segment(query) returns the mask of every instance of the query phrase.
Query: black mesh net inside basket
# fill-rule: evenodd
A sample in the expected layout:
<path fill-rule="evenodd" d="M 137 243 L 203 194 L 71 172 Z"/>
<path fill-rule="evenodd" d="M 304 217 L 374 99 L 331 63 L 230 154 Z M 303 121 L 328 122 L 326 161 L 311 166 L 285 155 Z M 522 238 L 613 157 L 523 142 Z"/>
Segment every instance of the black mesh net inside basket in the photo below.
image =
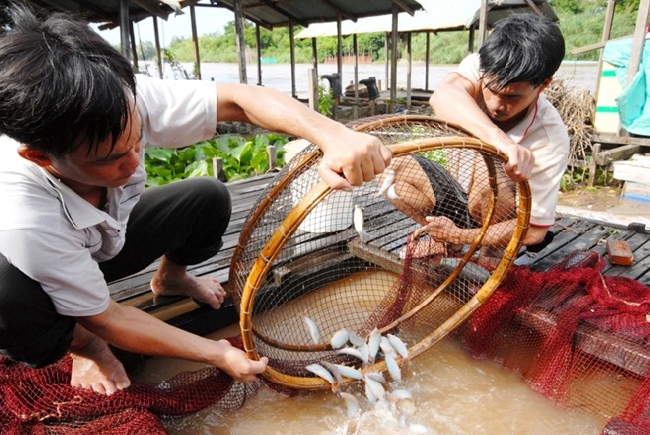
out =
<path fill-rule="evenodd" d="M 503 172 L 504 155 L 456 127 L 430 117 L 405 115 L 371 118 L 357 122 L 352 128 L 375 135 L 394 152 L 392 166 L 380 177 L 349 192 L 332 191 L 316 173 L 322 153 L 312 145 L 290 160 L 261 196 L 250 214 L 231 263 L 229 291 L 240 310 L 240 323 L 244 347 L 252 359 L 267 356 L 270 361 L 265 377 L 274 383 L 299 388 L 329 388 L 331 383 L 306 368 L 312 364 L 345 366 L 361 371 L 387 371 L 393 363 L 400 365 L 429 348 L 471 314 L 496 289 L 516 255 L 529 222 L 529 184 L 509 181 Z M 423 216 L 437 216 L 448 226 L 444 240 L 419 229 L 427 222 Z M 376 344 L 388 342 L 408 349 L 388 356 L 389 350 Z M 473 235 L 469 241 L 459 242 L 460 233 Z M 355 379 L 343 376 L 338 382 L 350 382 Z M 509 220 L 513 225 L 494 225 Z M 338 344 L 343 330 L 346 340 Z"/>

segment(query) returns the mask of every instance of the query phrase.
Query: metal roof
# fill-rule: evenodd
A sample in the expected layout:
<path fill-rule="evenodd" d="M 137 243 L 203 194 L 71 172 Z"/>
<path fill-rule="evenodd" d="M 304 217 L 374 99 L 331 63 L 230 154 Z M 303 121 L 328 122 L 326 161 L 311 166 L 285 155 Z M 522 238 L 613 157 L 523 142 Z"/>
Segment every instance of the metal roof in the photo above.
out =
<path fill-rule="evenodd" d="M 292 24 L 306 26 L 311 23 L 337 21 L 340 15 L 342 20 L 350 20 L 355 21 L 360 18 L 379 15 L 392 14 L 394 4 L 399 12 L 406 12 L 411 15 L 417 10 L 422 9 L 421 2 L 414 0 L 326 0 L 322 1 L 288 0 L 242 0 L 243 10 L 247 19 L 268 27 L 286 26 Z M 210 2 L 234 10 L 235 0 L 219 0 Z"/>
<path fill-rule="evenodd" d="M 425 9 L 417 11 L 413 16 L 403 13 L 398 14 L 398 32 L 432 31 L 434 32 L 467 30 L 473 27 L 478 28 L 481 4 L 481 0 L 420 0 Z M 348 20 L 341 22 L 341 35 L 377 32 L 392 32 L 392 16 L 388 15 L 362 18 L 355 22 Z M 513 13 L 535 12 L 525 0 L 489 0 L 487 21 L 489 28 L 499 20 Z M 313 23 L 298 33 L 294 38 L 299 39 L 337 35 L 337 23 Z M 554 20 L 558 20 L 557 16 L 546 0 L 534 0 L 536 7 L 545 15 Z"/>
<path fill-rule="evenodd" d="M 109 23 L 109 27 L 115 27 L 119 25 L 120 21 L 120 0 L 29 0 L 26 2 L 51 12 L 64 12 L 79 16 L 88 22 L 97 23 Z M 175 11 L 172 7 L 159 0 L 131 0 L 128 7 L 131 21 L 138 21 L 153 16 L 165 19 Z M 189 5 L 189 2 L 180 2 Z"/>
<path fill-rule="evenodd" d="M 320 22 L 336 21 L 339 17 L 355 21 L 360 18 L 392 13 L 394 4 L 399 12 L 406 12 L 412 14 L 423 7 L 417 0 L 308 0 L 241 0 L 244 18 L 268 28 L 287 26 L 291 24 L 307 26 L 311 23 Z M 120 0 L 28 0 L 28 2 L 51 11 L 62 11 L 78 15 L 90 22 L 103 24 L 102 27 L 109 28 L 118 26 L 120 22 Z M 180 0 L 130 0 L 129 5 L 129 16 L 132 21 L 138 21 L 153 16 L 165 19 L 174 12 L 173 4 L 179 4 L 182 9 L 192 4 L 198 7 L 220 7 L 235 11 L 235 0 Z"/>

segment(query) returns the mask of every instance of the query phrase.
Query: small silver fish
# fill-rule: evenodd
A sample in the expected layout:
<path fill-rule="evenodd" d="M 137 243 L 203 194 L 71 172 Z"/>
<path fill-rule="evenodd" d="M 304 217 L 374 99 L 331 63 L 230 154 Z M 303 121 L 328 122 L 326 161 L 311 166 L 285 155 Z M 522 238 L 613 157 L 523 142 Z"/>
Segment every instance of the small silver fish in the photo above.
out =
<path fill-rule="evenodd" d="M 334 385 L 334 380 L 333 376 L 326 368 L 319 364 L 313 363 L 304 368 L 319 377 L 325 380 L 330 384 Z"/>
<path fill-rule="evenodd" d="M 361 355 L 361 359 L 365 364 L 369 363 L 369 350 L 368 346 L 365 342 L 363 345 L 358 347 L 359 350 Z"/>
<path fill-rule="evenodd" d="M 359 350 L 360 349 L 347 347 L 347 348 L 338 349 L 336 352 L 338 354 L 345 354 L 351 356 L 360 360 L 364 363 L 368 362 L 366 353 L 365 358 L 364 360 L 364 354 Z"/>
<path fill-rule="evenodd" d="M 365 376 L 377 382 L 382 383 L 386 383 L 386 380 L 382 373 L 378 372 L 369 372 L 365 374 Z"/>
<path fill-rule="evenodd" d="M 321 336 L 318 328 L 315 322 L 310 318 L 305 316 L 304 321 L 307 326 L 310 335 L 314 344 L 319 344 L 321 341 Z"/>
<path fill-rule="evenodd" d="M 387 334 L 387 338 L 391 345 L 402 357 L 402 358 L 407 359 L 408 357 L 408 349 L 404 342 L 396 336 L 392 334 Z"/>
<path fill-rule="evenodd" d="M 364 229 L 364 224 L 363 226 L 364 219 L 363 214 L 363 210 L 360 206 L 355 204 L 353 220 L 355 229 L 359 235 L 361 240 L 363 243 L 367 242 L 369 237 L 367 233 Z"/>
<path fill-rule="evenodd" d="M 380 348 L 384 354 L 385 355 L 391 354 L 392 355 L 397 355 L 396 351 L 390 343 L 387 337 L 383 336 L 382 335 L 380 342 Z"/>
<path fill-rule="evenodd" d="M 342 375 L 336 364 L 331 363 L 327 361 L 321 361 L 320 364 L 330 372 L 336 380 L 338 385 L 339 385 L 343 384 Z"/>
<path fill-rule="evenodd" d="M 349 340 L 352 345 L 358 347 L 360 347 L 366 344 L 365 340 L 353 331 L 349 331 Z"/>
<path fill-rule="evenodd" d="M 364 385 L 364 389 L 365 395 L 367 399 L 370 403 L 376 403 L 378 399 L 376 395 L 373 393 L 372 389 L 367 382 Z"/>
<path fill-rule="evenodd" d="M 369 361 L 371 364 L 374 363 L 380 345 L 381 339 L 381 335 L 378 329 L 375 327 L 371 332 L 368 339 L 368 343 Z"/>
<path fill-rule="evenodd" d="M 401 370 L 394 357 L 390 354 L 385 354 L 385 361 L 387 368 L 388 373 L 395 382 L 401 382 Z"/>
<path fill-rule="evenodd" d="M 333 364 L 341 375 L 347 378 L 357 380 L 362 380 L 363 378 L 361 371 L 353 367 L 337 364 Z"/>
<path fill-rule="evenodd" d="M 389 188 L 386 193 L 386 197 L 391 200 L 395 200 L 399 199 L 399 196 L 396 191 L 396 184 L 392 184 Z"/>
<path fill-rule="evenodd" d="M 382 384 L 367 376 L 364 376 L 364 380 L 365 384 L 370 390 L 373 396 L 380 400 L 384 400 L 385 398 L 386 392 Z"/>
<path fill-rule="evenodd" d="M 377 193 L 373 196 L 378 197 L 386 194 L 390 186 L 393 185 L 395 177 L 395 173 L 393 169 L 388 169 L 384 172 L 386 172 L 384 179 L 381 186 L 378 190 Z"/>
<path fill-rule="evenodd" d="M 349 332 L 344 328 L 335 333 L 332 337 L 330 341 L 332 348 L 337 349 L 341 348 L 344 345 L 348 342 L 349 338 Z"/>

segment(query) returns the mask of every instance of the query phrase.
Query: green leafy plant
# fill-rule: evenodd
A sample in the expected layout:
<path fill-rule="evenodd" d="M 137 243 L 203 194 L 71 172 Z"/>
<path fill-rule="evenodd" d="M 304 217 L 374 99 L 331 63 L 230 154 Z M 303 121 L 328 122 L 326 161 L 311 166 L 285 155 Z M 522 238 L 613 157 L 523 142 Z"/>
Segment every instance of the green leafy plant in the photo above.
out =
<path fill-rule="evenodd" d="M 194 144 L 188 147 L 179 149 L 150 147 L 145 150 L 145 166 L 147 173 L 146 186 L 156 186 L 183 179 L 199 176 L 215 176 L 213 160 L 217 158 L 221 158 L 223 171 L 226 181 L 231 181 L 265 173 L 269 170 L 269 159 L 267 151 L 268 146 L 276 146 L 277 166 L 282 167 L 284 155 L 284 146 L 288 141 L 288 137 L 275 133 L 258 134 L 249 138 L 237 135 L 221 136 Z"/>
<path fill-rule="evenodd" d="M 330 88 L 326 90 L 322 85 L 319 85 L 317 89 L 318 97 L 318 111 L 323 115 L 328 116 L 332 116 L 332 109 L 334 101 L 332 89 Z"/>

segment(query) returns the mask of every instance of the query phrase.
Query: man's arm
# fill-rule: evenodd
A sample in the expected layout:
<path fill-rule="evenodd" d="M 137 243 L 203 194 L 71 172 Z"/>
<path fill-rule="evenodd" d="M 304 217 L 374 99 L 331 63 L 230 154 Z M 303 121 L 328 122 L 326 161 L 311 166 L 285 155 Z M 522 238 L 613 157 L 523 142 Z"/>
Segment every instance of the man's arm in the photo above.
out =
<path fill-rule="evenodd" d="M 89 331 L 112 345 L 131 352 L 153 356 L 163 356 L 210 364 L 223 370 L 237 381 L 244 382 L 256 379 L 256 375 L 264 371 L 269 360 L 264 356 L 258 361 L 250 360 L 243 351 L 230 345 L 228 341 L 224 340 L 214 341 L 188 332 L 170 325 L 134 307 L 121 305 L 111 300 L 109 307 L 103 312 L 97 315 L 84 317 L 77 317 L 75 320 Z"/>
<path fill-rule="evenodd" d="M 236 84 L 217 84 L 217 106 L 218 121 L 228 120 L 252 123 L 266 129 L 290 134 L 310 141 L 320 148 L 324 154 L 319 170 L 320 175 L 333 189 L 347 189 L 372 180 L 376 175 L 381 173 L 390 162 L 392 155 L 376 137 L 351 130 L 343 125 L 312 110 L 298 101 L 284 94 L 269 88 Z"/>
<path fill-rule="evenodd" d="M 473 96 L 478 90 L 479 85 L 456 73 L 451 73 L 445 77 L 432 94 L 429 101 L 436 116 L 440 118 L 458 125 L 462 127 L 484 142 L 491 144 L 508 156 L 508 162 L 506 166 L 506 173 L 513 181 L 522 181 L 528 179 L 533 168 L 534 158 L 531 152 L 512 141 L 483 111 L 476 102 Z"/>
<path fill-rule="evenodd" d="M 429 223 L 417 230 L 420 233 L 427 233 L 436 240 L 459 245 L 472 243 L 476 237 L 480 234 L 481 228 L 467 229 L 458 228 L 449 218 L 438 216 L 430 216 L 426 218 Z M 517 224 L 517 219 L 510 219 L 489 226 L 482 240 L 482 245 L 488 245 L 505 246 L 510 240 Z M 523 245 L 527 246 L 537 244 L 543 241 L 549 227 L 529 226 L 523 241 Z"/>

